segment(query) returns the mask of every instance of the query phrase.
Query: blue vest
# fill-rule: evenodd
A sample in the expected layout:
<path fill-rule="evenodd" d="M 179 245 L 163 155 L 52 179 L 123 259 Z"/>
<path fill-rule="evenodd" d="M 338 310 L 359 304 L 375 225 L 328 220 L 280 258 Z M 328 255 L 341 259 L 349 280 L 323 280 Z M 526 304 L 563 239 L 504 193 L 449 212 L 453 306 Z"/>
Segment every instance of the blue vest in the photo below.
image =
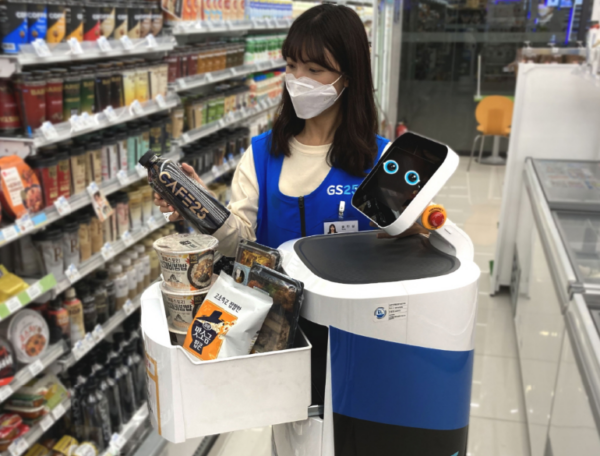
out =
<path fill-rule="evenodd" d="M 287 196 L 280 192 L 279 183 L 284 156 L 273 157 L 270 153 L 271 130 L 252 139 L 252 148 L 259 189 L 259 194 L 256 235 L 258 243 L 275 248 L 287 241 L 305 236 L 324 234 L 324 222 L 339 221 L 338 213 L 341 200 L 345 202 L 344 220 L 358 220 L 359 231 L 373 229 L 369 224 L 369 219 L 356 210 L 351 203 L 352 196 L 364 178 L 353 176 L 340 169 L 332 167 L 325 179 L 311 194 L 299 198 Z M 377 135 L 378 154 L 375 163 L 379 160 L 383 150 L 389 141 Z"/>

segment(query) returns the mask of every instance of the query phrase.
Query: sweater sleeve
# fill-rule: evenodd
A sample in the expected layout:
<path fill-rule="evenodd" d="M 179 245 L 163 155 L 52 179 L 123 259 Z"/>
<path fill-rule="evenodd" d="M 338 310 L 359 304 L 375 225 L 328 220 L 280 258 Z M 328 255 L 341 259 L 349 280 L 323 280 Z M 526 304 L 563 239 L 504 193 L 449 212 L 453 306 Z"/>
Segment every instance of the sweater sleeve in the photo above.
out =
<path fill-rule="evenodd" d="M 223 255 L 231 257 L 235 255 L 238 244 L 241 239 L 256 240 L 256 233 L 259 190 L 251 145 L 243 155 L 234 174 L 231 185 L 231 198 L 228 208 L 231 214 L 222 227 L 213 234 L 219 241 L 219 250 Z"/>

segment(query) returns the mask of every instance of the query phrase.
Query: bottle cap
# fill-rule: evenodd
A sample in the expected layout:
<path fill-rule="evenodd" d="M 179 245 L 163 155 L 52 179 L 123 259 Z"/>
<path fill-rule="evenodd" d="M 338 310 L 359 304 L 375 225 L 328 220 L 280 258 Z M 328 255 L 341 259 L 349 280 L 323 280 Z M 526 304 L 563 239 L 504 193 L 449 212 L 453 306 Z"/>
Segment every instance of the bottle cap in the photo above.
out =
<path fill-rule="evenodd" d="M 140 158 L 139 163 L 146 168 L 150 166 L 152 159 L 155 155 L 152 151 L 148 151 Z"/>

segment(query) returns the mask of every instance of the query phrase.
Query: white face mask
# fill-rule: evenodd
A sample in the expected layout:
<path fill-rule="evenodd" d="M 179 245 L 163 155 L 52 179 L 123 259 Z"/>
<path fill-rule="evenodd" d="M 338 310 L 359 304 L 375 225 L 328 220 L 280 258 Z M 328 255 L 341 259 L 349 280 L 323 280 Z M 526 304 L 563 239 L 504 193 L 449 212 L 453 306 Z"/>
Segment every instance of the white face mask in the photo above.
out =
<path fill-rule="evenodd" d="M 334 85 L 342 76 L 339 77 L 334 83 L 328 84 L 323 84 L 307 77 L 296 78 L 291 74 L 285 74 L 286 87 L 290 96 L 297 116 L 302 119 L 309 119 L 314 118 L 333 105 L 341 95 L 345 88 L 338 94 Z"/>

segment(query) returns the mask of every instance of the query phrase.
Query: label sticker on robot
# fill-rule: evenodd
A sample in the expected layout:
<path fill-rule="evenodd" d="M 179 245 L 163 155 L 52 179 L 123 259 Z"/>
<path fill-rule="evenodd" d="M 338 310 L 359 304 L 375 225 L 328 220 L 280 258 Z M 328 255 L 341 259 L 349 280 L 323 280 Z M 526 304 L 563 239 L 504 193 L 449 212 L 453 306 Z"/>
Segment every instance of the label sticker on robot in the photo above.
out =
<path fill-rule="evenodd" d="M 406 319 L 408 312 L 408 303 L 404 302 L 399 303 L 393 303 L 380 306 L 374 309 L 373 317 L 374 321 L 378 322 L 383 321 L 390 321 L 398 319 Z"/>
<path fill-rule="evenodd" d="M 358 232 L 358 220 L 343 220 L 341 221 L 336 221 L 324 222 L 324 234 L 330 234 L 349 233 Z"/>

